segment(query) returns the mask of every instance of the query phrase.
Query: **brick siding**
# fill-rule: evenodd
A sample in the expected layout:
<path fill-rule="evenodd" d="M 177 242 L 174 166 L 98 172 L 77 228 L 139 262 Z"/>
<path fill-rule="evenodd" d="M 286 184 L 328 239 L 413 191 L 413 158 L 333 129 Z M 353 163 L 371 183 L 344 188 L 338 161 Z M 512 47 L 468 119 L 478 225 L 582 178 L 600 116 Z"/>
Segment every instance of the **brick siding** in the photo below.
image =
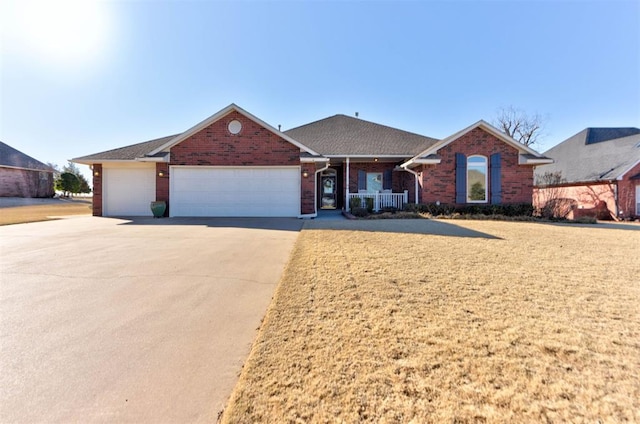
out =
<path fill-rule="evenodd" d="M 456 174 L 455 157 L 456 153 L 461 153 L 468 157 L 472 155 L 481 155 L 486 157 L 488 166 L 490 161 L 490 156 L 495 153 L 501 153 L 501 167 L 502 203 L 531 203 L 533 190 L 533 167 L 518 164 L 519 151 L 480 128 L 476 128 L 441 149 L 437 153 L 441 158 L 441 163 L 437 165 L 422 166 L 420 202 L 425 203 L 433 203 L 438 201 L 444 204 L 456 204 L 455 184 Z M 491 192 L 490 177 L 487 181 L 489 197 Z"/>
<path fill-rule="evenodd" d="M 53 174 L 50 172 L 22 169 L 0 167 L 0 197 L 46 198 L 54 196 L 53 179 Z"/>
<path fill-rule="evenodd" d="M 300 148 L 292 144 L 236 111 L 233 111 L 170 149 L 170 164 L 156 164 L 156 200 L 163 200 L 167 202 L 167 215 L 170 206 L 169 191 L 169 179 L 157 175 L 161 169 L 168 175 L 170 165 L 201 166 L 301 166 L 301 173 L 306 170 L 310 176 L 306 178 L 301 178 L 301 214 L 309 214 L 314 212 L 314 178 L 315 164 L 300 164 Z M 228 129 L 228 123 L 234 120 L 241 122 L 242 126 L 240 133 L 233 135 Z"/>
<path fill-rule="evenodd" d="M 93 216 L 103 216 L 102 186 L 103 172 L 102 164 L 93 164 L 93 195 L 92 206 Z"/>

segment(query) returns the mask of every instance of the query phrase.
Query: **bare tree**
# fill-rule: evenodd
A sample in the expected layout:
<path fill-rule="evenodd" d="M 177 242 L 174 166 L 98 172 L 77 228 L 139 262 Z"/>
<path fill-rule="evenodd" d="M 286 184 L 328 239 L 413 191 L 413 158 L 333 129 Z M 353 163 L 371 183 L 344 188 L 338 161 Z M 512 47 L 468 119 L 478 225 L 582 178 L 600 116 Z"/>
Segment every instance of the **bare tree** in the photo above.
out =
<path fill-rule="evenodd" d="M 499 109 L 497 117 L 494 119 L 493 124 L 509 136 L 519 142 L 527 146 L 533 146 L 540 140 L 544 126 L 544 119 L 537 113 L 533 115 L 529 115 L 521 109 L 510 106 Z"/>

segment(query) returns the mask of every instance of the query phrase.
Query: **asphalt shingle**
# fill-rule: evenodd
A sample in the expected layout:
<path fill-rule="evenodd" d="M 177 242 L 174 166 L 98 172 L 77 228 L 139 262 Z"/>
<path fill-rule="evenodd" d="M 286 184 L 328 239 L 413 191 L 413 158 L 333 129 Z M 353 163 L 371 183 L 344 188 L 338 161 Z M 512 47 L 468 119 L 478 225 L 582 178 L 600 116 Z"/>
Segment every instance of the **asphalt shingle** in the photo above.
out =
<path fill-rule="evenodd" d="M 0 142 L 0 166 L 5 166 L 26 169 L 37 170 L 49 172 L 53 172 L 53 169 L 47 165 L 29 156 L 2 142 Z"/>
<path fill-rule="evenodd" d="M 340 114 L 285 131 L 287 135 L 323 155 L 385 155 L 414 156 L 439 141 L 428 137 Z"/>
<path fill-rule="evenodd" d="M 540 178 L 545 172 L 561 172 L 562 178 L 568 183 L 603 181 L 613 180 L 619 177 L 631 167 L 640 160 L 640 130 L 636 128 L 587 128 L 545 152 L 544 155 L 554 159 L 555 163 L 547 165 L 536 167 L 535 172 L 536 179 Z M 617 134 L 632 134 L 612 139 L 608 138 Z M 591 140 L 589 138 L 589 134 L 595 134 Z"/>

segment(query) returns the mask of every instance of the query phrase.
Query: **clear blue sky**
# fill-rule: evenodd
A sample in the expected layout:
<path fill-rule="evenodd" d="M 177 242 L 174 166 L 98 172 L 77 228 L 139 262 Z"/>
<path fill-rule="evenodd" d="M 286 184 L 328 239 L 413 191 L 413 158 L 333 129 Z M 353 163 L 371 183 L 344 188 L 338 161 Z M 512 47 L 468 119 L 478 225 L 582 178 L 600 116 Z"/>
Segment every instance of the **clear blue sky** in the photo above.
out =
<path fill-rule="evenodd" d="M 511 105 L 546 117 L 546 136 L 537 149 L 543 151 L 589 126 L 640 126 L 640 1 L 340 1 L 288 2 L 266 1 L 52 1 L 2 0 L 2 35 L 0 140 L 44 162 L 64 165 L 67 159 L 181 132 L 233 102 L 271 124 L 287 129 L 340 113 L 352 115 L 357 110 L 364 119 L 441 139 L 481 119 L 491 121 L 500 107 Z"/>

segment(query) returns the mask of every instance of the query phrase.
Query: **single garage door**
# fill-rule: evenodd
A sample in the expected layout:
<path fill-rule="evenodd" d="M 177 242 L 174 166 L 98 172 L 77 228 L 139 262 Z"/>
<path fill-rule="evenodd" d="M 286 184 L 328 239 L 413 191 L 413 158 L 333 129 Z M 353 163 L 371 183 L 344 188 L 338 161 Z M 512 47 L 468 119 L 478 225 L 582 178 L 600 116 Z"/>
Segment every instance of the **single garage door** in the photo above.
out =
<path fill-rule="evenodd" d="M 150 202 L 155 200 L 155 167 L 132 167 L 128 168 L 103 168 L 103 216 L 153 216 L 150 207 Z"/>
<path fill-rule="evenodd" d="M 171 216 L 230 217 L 297 217 L 300 213 L 300 169 L 296 167 L 273 168 L 269 167 L 250 167 L 228 168 L 175 166 L 170 169 L 171 178 L 170 211 Z"/>

